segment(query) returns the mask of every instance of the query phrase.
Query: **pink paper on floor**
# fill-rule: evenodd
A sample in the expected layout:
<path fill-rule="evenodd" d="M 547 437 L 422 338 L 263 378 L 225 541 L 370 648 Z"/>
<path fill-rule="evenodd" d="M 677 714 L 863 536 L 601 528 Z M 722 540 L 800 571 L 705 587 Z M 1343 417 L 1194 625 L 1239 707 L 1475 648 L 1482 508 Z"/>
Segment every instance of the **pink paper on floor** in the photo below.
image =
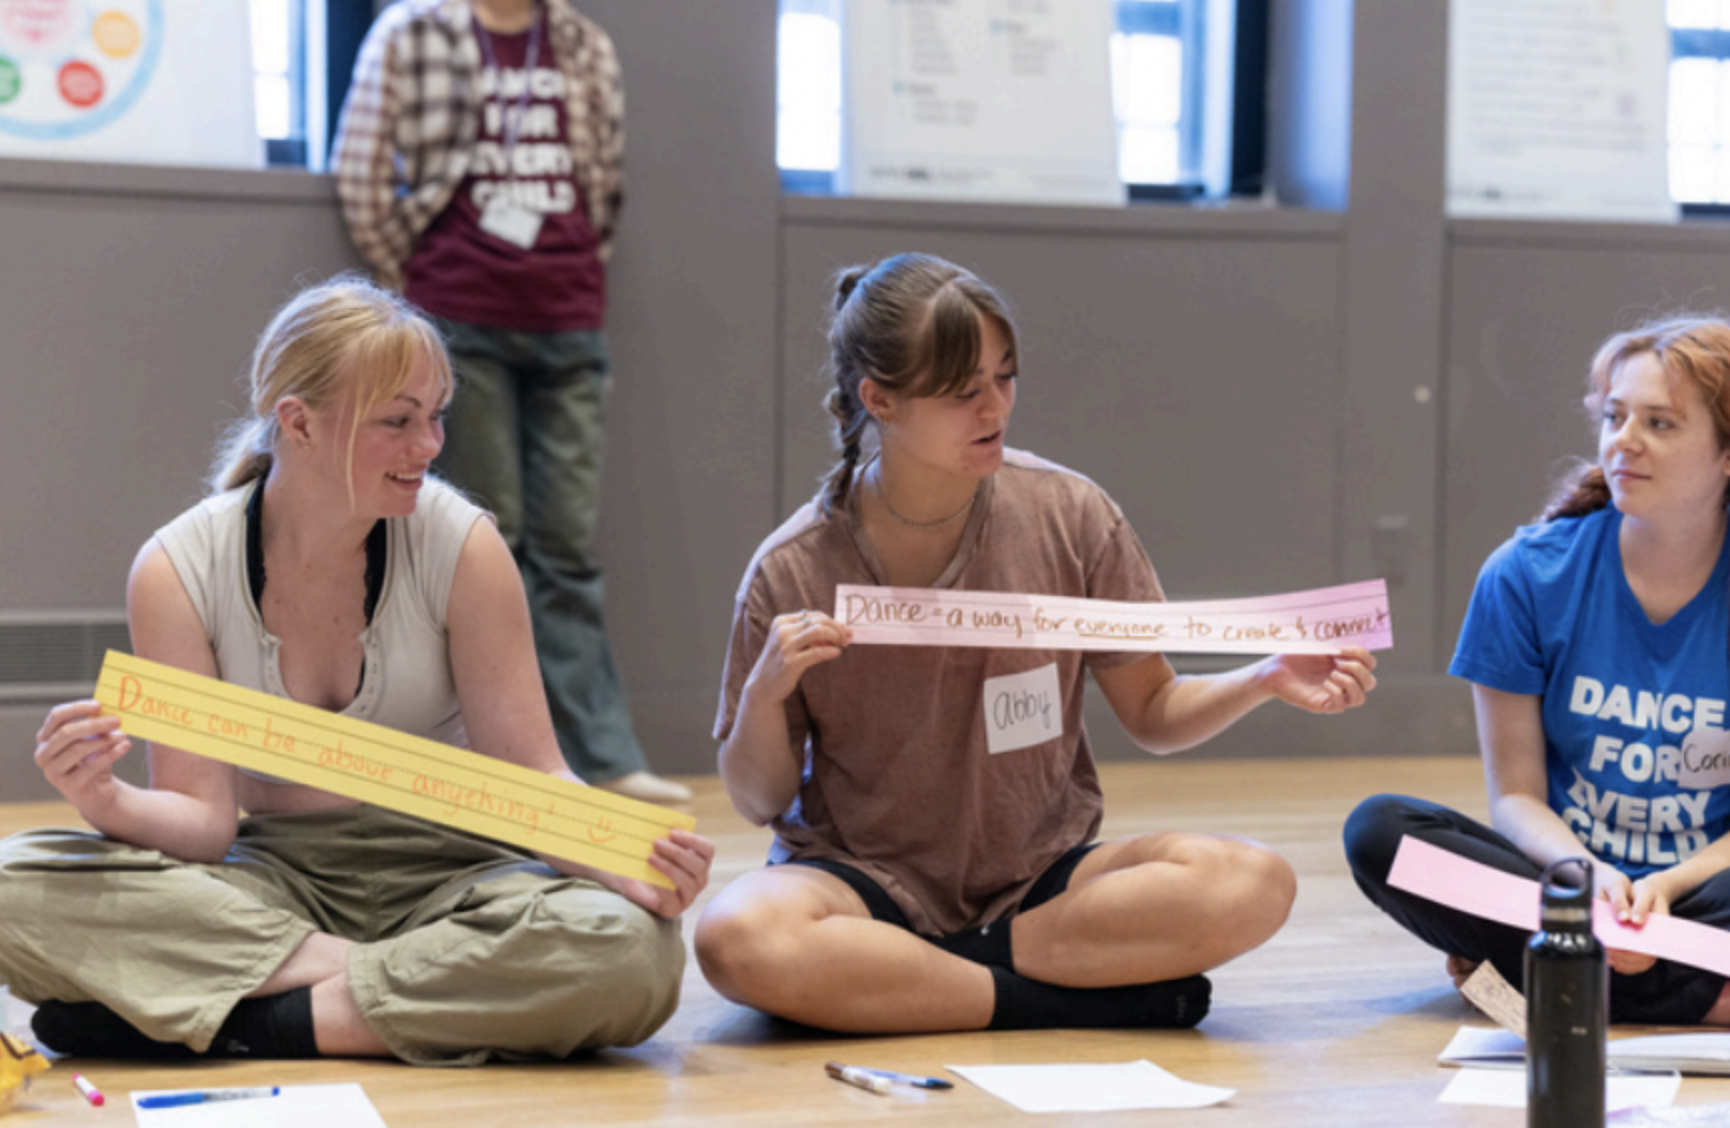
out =
<path fill-rule="evenodd" d="M 1476 916 L 1532 931 L 1538 925 L 1539 889 L 1537 881 L 1509 874 L 1407 835 L 1402 838 L 1387 880 L 1391 886 Z M 1594 901 L 1594 932 L 1606 947 L 1640 952 L 1730 976 L 1730 933 L 1691 921 L 1665 915 L 1651 915 L 1644 926 L 1636 929 L 1617 920 L 1607 901 Z"/>

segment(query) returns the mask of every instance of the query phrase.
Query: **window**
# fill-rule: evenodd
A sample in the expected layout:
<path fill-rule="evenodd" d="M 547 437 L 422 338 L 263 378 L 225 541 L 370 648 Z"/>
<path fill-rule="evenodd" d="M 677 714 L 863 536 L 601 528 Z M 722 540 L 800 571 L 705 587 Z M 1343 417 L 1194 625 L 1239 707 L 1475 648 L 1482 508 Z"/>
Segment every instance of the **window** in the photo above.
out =
<path fill-rule="evenodd" d="M 373 19 L 373 3 L 356 0 L 248 0 L 250 8 L 256 122 L 270 165 L 323 170 L 357 52 Z"/>
<path fill-rule="evenodd" d="M 1730 205 L 1730 3 L 1723 0 L 1669 0 L 1667 13 L 1672 47 L 1669 80 L 1669 177 L 1672 198 L 1685 205 Z"/>
<path fill-rule="evenodd" d="M 305 166 L 307 150 L 305 18 L 303 0 L 250 0 L 255 117 L 259 136 L 266 146 L 267 164 Z"/>
<path fill-rule="evenodd" d="M 1110 45 L 1114 112 L 1117 120 L 1119 174 L 1133 198 L 1167 198 L 1200 195 L 1205 180 L 1236 191 L 1259 192 L 1262 139 L 1259 112 L 1235 130 L 1218 128 L 1230 116 L 1203 112 L 1210 99 L 1224 105 L 1260 106 L 1265 80 L 1261 49 L 1266 33 L 1266 0 L 1115 0 L 1116 26 Z M 828 194 L 834 190 L 834 173 L 840 162 L 842 126 L 842 41 L 840 0 L 781 0 L 777 71 L 777 160 L 784 188 L 793 192 Z M 1209 29 L 1238 40 L 1235 50 L 1222 51 L 1206 37 Z M 1227 171 L 1218 177 L 1207 174 L 1210 161 Z"/>
<path fill-rule="evenodd" d="M 839 0 L 782 0 L 777 43 L 777 163 L 789 188 L 824 193 L 831 191 L 832 175 L 840 163 L 842 70 Z"/>
<path fill-rule="evenodd" d="M 1198 120 L 1193 107 L 1185 114 L 1185 43 L 1181 33 L 1180 4 L 1174 0 L 1135 0 L 1118 4 L 1118 28 L 1111 40 L 1113 99 L 1118 127 L 1120 177 L 1128 184 L 1175 184 L 1190 178 L 1183 173 L 1186 162 L 1193 168 L 1193 154 L 1185 160 L 1186 139 L 1182 127 Z"/>

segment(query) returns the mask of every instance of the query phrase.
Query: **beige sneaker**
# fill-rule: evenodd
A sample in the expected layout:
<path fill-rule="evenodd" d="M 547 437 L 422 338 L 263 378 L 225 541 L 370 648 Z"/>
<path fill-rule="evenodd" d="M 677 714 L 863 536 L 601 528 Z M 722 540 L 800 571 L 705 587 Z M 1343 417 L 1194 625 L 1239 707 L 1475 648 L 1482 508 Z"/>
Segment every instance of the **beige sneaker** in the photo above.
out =
<path fill-rule="evenodd" d="M 658 776 L 646 770 L 637 770 L 620 777 L 600 783 L 596 786 L 630 798 L 656 803 L 669 803 L 686 802 L 694 797 L 690 788 L 681 783 Z"/>

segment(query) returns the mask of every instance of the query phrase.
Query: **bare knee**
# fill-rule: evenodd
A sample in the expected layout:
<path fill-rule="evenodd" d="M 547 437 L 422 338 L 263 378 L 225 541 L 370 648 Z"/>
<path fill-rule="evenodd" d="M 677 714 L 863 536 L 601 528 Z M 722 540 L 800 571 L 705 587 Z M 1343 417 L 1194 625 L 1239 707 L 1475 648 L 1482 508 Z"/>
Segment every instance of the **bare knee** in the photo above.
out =
<path fill-rule="evenodd" d="M 1244 907 L 1248 927 L 1260 926 L 1260 942 L 1272 936 L 1288 920 L 1297 892 L 1297 880 L 1295 872 L 1289 862 L 1277 853 L 1259 844 L 1245 841 L 1232 841 L 1235 851 L 1234 864 L 1245 886 Z"/>
<path fill-rule="evenodd" d="M 735 1002 L 764 1007 L 778 970 L 785 975 L 789 922 L 768 905 L 743 899 L 719 898 L 708 906 L 697 923 L 693 946 L 702 974 L 718 993 Z"/>
<path fill-rule="evenodd" d="M 1228 892 L 1229 904 L 1224 908 L 1231 918 L 1231 926 L 1239 938 L 1234 955 L 1258 946 L 1274 935 L 1288 918 L 1296 896 L 1297 884 L 1295 872 L 1283 857 L 1261 845 L 1243 840 L 1222 840 L 1228 873 L 1222 876 L 1222 888 Z"/>
<path fill-rule="evenodd" d="M 1207 908 L 1202 915 L 1212 942 L 1218 947 L 1217 962 L 1222 962 L 1265 942 L 1286 922 L 1295 899 L 1297 886 L 1296 873 L 1283 857 L 1258 843 L 1236 838 L 1195 837 L 1188 838 L 1175 849 L 1176 859 L 1191 867 Z"/>

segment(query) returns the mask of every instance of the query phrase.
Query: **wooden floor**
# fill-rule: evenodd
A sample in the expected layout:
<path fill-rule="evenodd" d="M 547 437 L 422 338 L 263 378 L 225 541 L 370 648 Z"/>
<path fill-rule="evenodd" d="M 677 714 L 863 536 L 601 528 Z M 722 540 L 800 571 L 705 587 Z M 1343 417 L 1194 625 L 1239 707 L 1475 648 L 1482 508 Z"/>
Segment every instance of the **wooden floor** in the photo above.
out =
<path fill-rule="evenodd" d="M 1523 1112 L 1437 1104 L 1450 1073 L 1434 1059 L 1461 1021 L 1480 1021 L 1442 976 L 1441 958 L 1407 937 L 1364 901 L 1344 871 L 1338 829 L 1356 800 L 1379 789 L 1411 792 L 1482 814 L 1482 785 L 1475 759 L 1208 760 L 1198 755 L 1167 761 L 1105 765 L 1106 836 L 1165 827 L 1246 834 L 1279 850 L 1300 873 L 1300 893 L 1290 923 L 1271 943 L 1214 973 L 1213 1011 L 1197 1030 L 1180 1032 L 1050 1031 L 883 1038 L 830 1038 L 797 1031 L 718 998 L 690 963 L 681 1007 L 667 1026 L 645 1045 L 570 1064 L 446 1071 L 366 1062 L 223 1063 L 165 1068 L 85 1061 L 76 1064 L 112 1097 L 108 1109 L 92 1109 L 75 1093 L 68 1061 L 42 1077 L 4 1122 L 5 1127 L 130 1124 L 125 1095 L 129 1089 L 360 1081 L 387 1123 L 396 1128 L 483 1128 L 529 1124 L 824 1125 L 895 1120 L 954 1126 L 1020 1120 L 1050 1125 L 1148 1123 L 1295 1128 L 1311 1125 L 1522 1125 Z M 1130 1061 L 1144 1057 L 1188 1080 L 1237 1089 L 1230 1103 L 1202 1111 L 1029 1117 L 961 1081 L 953 1091 L 878 1096 L 825 1078 L 826 1059 L 935 1074 L 948 1064 Z M 696 779 L 698 827 L 720 845 L 714 887 L 760 864 L 767 836 L 733 815 L 714 779 Z M 0 832 L 67 821 L 68 809 L 56 804 L 0 805 Z M 1730 1079 L 1687 1078 L 1679 1104 L 1730 1102 Z"/>

